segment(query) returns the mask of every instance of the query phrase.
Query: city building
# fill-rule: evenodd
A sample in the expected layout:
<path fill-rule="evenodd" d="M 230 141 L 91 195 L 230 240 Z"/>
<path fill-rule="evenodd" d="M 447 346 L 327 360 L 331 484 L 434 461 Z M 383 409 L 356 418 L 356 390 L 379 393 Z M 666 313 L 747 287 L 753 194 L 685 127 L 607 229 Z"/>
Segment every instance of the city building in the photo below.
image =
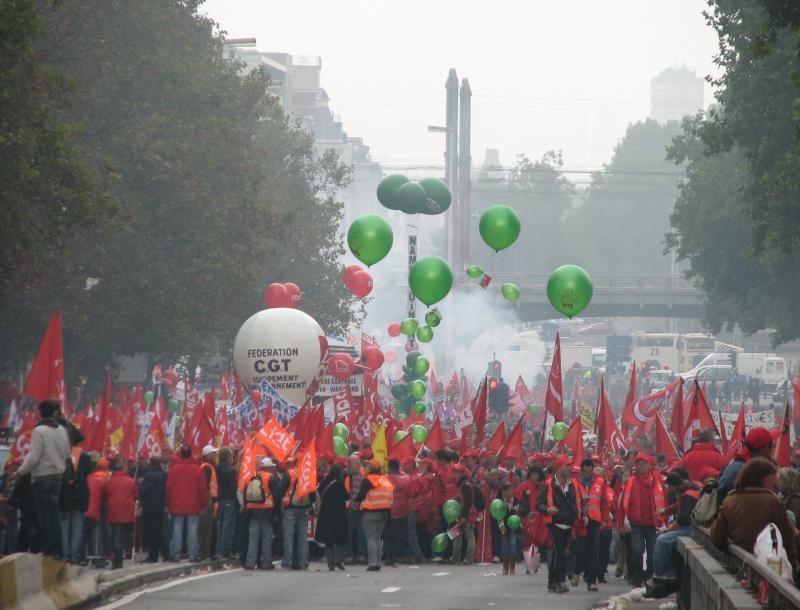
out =
<path fill-rule="evenodd" d="M 688 68 L 683 67 L 679 68 L 668 68 L 664 70 L 651 80 L 650 107 L 650 117 L 662 124 L 671 121 L 680 121 L 685 115 L 692 115 L 704 108 L 704 80 Z"/>

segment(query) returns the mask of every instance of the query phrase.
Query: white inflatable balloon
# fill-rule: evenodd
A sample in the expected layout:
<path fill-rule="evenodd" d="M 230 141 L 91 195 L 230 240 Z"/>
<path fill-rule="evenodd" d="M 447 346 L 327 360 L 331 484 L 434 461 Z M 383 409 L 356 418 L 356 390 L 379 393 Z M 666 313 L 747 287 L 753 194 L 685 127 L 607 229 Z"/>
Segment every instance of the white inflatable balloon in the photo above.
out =
<path fill-rule="evenodd" d="M 233 349 L 234 366 L 244 387 L 248 391 L 265 379 L 276 388 L 284 398 L 296 405 L 302 405 L 320 372 L 321 363 L 327 352 L 327 341 L 319 324 L 304 312 L 290 308 L 273 308 L 260 311 L 246 320 L 239 330 L 235 339 Z"/>

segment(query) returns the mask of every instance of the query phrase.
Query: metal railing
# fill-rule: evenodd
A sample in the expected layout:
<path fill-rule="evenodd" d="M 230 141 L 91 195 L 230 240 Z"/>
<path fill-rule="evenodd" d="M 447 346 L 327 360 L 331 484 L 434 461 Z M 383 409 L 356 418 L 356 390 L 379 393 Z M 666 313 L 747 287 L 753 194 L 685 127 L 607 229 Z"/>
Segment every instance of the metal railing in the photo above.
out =
<path fill-rule="evenodd" d="M 704 589 L 709 592 L 710 587 L 697 586 L 701 576 L 688 569 L 683 570 L 681 586 L 678 596 L 680 607 L 686 610 L 706 610 L 703 606 L 710 607 L 721 605 L 736 608 L 751 608 L 759 606 L 759 598 L 766 603 L 761 606 L 770 610 L 797 610 L 800 606 L 800 591 L 788 581 L 777 575 L 748 552 L 737 545 L 730 544 L 727 550 L 718 549 L 712 544 L 708 529 L 696 526 L 692 530 L 692 539 L 722 568 L 716 580 L 724 579 L 727 584 L 726 591 L 717 591 L 717 596 L 724 592 L 727 604 L 723 604 L 713 599 L 713 593 L 703 600 L 702 590 L 699 596 L 697 591 Z M 705 579 L 715 576 L 713 565 Z M 734 599 L 738 599 L 739 603 L 729 603 Z M 730 590 L 731 576 L 734 589 Z"/>

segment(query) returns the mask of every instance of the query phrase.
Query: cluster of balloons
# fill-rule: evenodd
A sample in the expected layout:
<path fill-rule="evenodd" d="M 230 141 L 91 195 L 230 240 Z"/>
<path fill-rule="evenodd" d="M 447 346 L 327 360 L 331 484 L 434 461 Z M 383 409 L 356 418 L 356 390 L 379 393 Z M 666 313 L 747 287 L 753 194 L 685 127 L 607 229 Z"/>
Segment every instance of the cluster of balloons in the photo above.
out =
<path fill-rule="evenodd" d="M 448 209 L 452 202 L 452 196 L 446 184 L 437 178 L 426 178 L 417 182 L 411 181 L 405 176 L 398 174 L 386 176 L 377 186 L 377 197 L 379 202 L 388 209 L 401 211 L 407 214 L 416 214 L 439 215 Z"/>
<path fill-rule="evenodd" d="M 373 286 L 373 277 L 364 269 L 357 265 L 350 265 L 344 268 L 343 277 L 343 284 L 350 290 L 352 294 L 358 298 L 364 298 L 372 292 Z"/>
<path fill-rule="evenodd" d="M 394 323 L 389 326 L 389 332 L 390 336 L 395 337 L 401 333 L 407 336 L 410 341 L 414 337 L 422 343 L 428 343 L 433 339 L 434 333 L 433 328 L 439 325 L 442 320 L 442 315 L 435 309 L 425 313 L 425 325 L 420 325 L 418 321 L 414 318 L 407 318 L 399 323 Z"/>
<path fill-rule="evenodd" d="M 506 248 L 513 244 L 519 236 L 521 228 L 519 217 L 511 207 L 504 205 L 492 205 L 480 216 L 479 227 L 479 232 L 485 243 L 497 252 Z"/>
<path fill-rule="evenodd" d="M 349 455 L 347 444 L 347 440 L 349 435 L 349 431 L 346 425 L 338 421 L 333 427 L 332 434 L 333 432 L 333 440 L 334 452 L 337 456 L 346 457 Z"/>
<path fill-rule="evenodd" d="M 266 308 L 295 307 L 301 302 L 301 290 L 295 283 L 271 283 L 265 288 L 263 297 Z"/>
<path fill-rule="evenodd" d="M 413 407 L 415 413 L 422 414 L 426 409 L 426 404 L 420 400 L 425 396 L 427 390 L 428 372 L 430 368 L 430 361 L 418 352 L 414 351 L 406 354 L 406 363 L 403 367 L 403 377 L 401 381 L 391 386 L 391 392 L 396 401 L 395 408 L 404 416 L 408 415 Z M 425 431 L 425 438 L 416 442 L 423 442 L 428 435 Z"/>
<path fill-rule="evenodd" d="M 439 256 L 426 256 L 414 263 L 409 272 L 409 286 L 415 297 L 428 306 L 432 305 L 440 301 L 449 293 L 453 283 L 453 275 L 449 265 Z"/>
<path fill-rule="evenodd" d="M 370 266 L 382 260 L 390 251 L 393 243 L 393 233 L 391 227 L 387 221 L 381 217 L 373 214 L 366 214 L 356 219 L 349 228 L 347 236 L 348 246 L 355 257 L 363 263 Z"/>
<path fill-rule="evenodd" d="M 507 512 L 507 505 L 502 499 L 498 498 L 490 502 L 490 513 L 492 517 L 499 521 L 505 519 Z M 519 516 L 515 515 L 511 515 L 506 522 L 506 523 L 510 529 L 519 529 L 521 525 L 521 520 Z"/>
<path fill-rule="evenodd" d="M 582 268 L 576 265 L 568 264 L 559 267 L 551 273 L 547 286 L 547 293 L 551 304 L 556 310 L 570 318 L 577 315 L 587 307 L 591 300 L 593 292 L 592 282 L 587 272 Z"/>

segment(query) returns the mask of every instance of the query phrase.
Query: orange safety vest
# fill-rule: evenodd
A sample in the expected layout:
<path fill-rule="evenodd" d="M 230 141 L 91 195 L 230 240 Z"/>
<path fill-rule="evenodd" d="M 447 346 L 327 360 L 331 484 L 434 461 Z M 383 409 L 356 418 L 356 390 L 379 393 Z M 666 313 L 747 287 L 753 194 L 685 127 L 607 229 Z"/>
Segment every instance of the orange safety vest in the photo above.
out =
<path fill-rule="evenodd" d="M 246 503 L 246 509 L 249 510 L 274 508 L 274 499 L 270 490 L 269 483 L 272 476 L 269 472 L 259 472 L 255 474 L 261 481 L 262 488 L 265 496 L 264 502 L 258 503 Z"/>
<path fill-rule="evenodd" d="M 394 487 L 387 476 L 371 474 L 366 477 L 372 485 L 360 507 L 361 511 L 368 510 L 390 510 L 393 505 Z"/>
<path fill-rule="evenodd" d="M 293 469 L 288 472 L 290 480 L 287 490 L 282 499 L 282 505 L 285 507 L 305 507 L 310 506 L 310 499 L 308 494 L 302 495 L 304 496 L 295 497 L 295 493 L 298 480 L 297 470 Z"/>
<path fill-rule="evenodd" d="M 658 477 L 651 472 L 650 474 L 653 487 L 655 510 L 654 521 L 657 525 L 661 519 L 666 509 L 666 503 L 662 485 Z M 629 517 L 629 509 L 632 489 L 635 477 L 640 475 L 632 475 L 626 483 L 623 494 L 623 509 L 625 517 Z"/>
<path fill-rule="evenodd" d="M 603 489 L 605 485 L 605 480 L 601 477 L 597 476 L 593 481 L 590 487 L 588 497 L 588 516 L 591 521 L 602 522 L 602 514 L 601 509 L 603 493 Z"/>
<path fill-rule="evenodd" d="M 546 480 L 547 490 L 547 508 L 555 508 L 553 497 L 553 478 L 551 477 Z M 579 494 L 577 491 L 578 487 L 573 479 L 571 482 L 576 489 L 575 500 L 576 498 L 576 509 L 578 514 L 580 514 L 580 503 Z M 550 524 L 553 520 L 553 516 L 549 514 L 544 514 L 544 524 Z"/>
<path fill-rule="evenodd" d="M 209 488 L 209 492 L 212 500 L 216 500 L 218 497 L 218 486 L 216 474 L 215 469 L 213 465 L 207 462 L 203 462 L 201 465 L 201 469 L 210 471 Z"/>

